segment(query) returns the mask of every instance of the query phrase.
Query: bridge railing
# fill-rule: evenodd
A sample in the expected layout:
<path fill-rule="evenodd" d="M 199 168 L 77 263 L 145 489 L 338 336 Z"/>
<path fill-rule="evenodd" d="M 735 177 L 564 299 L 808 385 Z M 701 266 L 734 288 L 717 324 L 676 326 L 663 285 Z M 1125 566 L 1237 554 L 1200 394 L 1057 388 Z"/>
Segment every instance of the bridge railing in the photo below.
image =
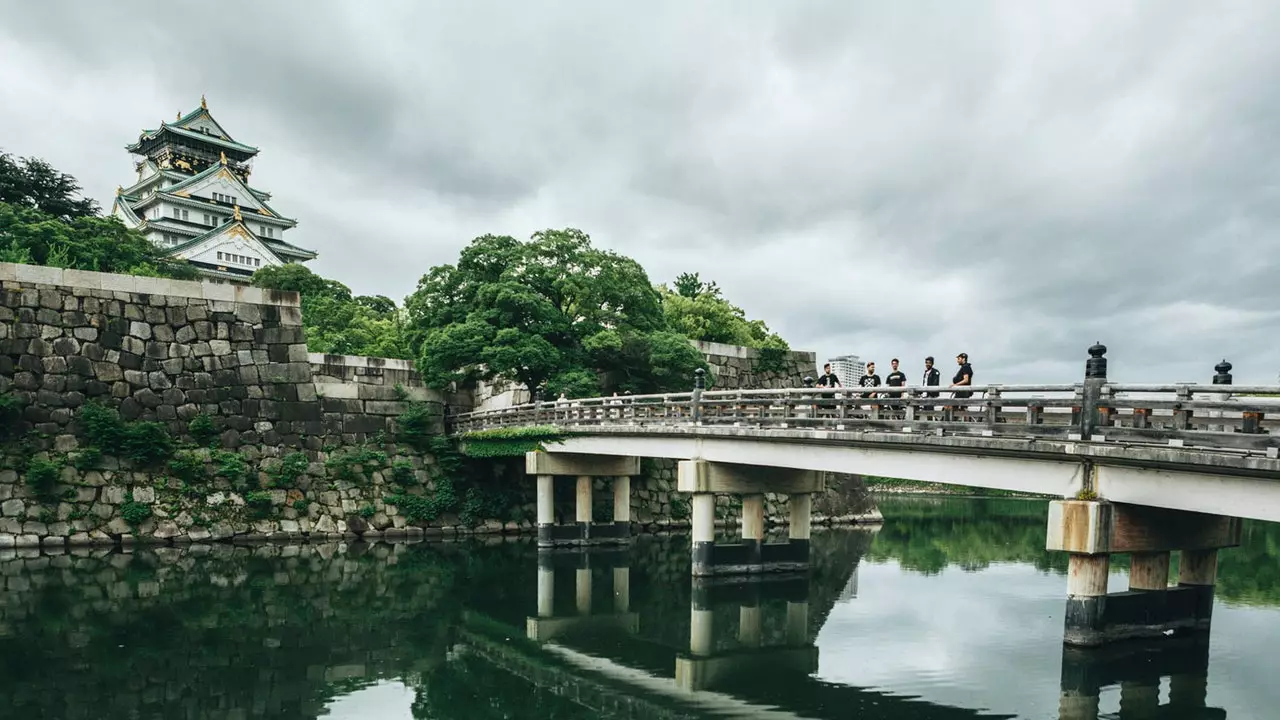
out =
<path fill-rule="evenodd" d="M 975 385 L 960 391 L 968 396 L 957 397 L 957 389 L 919 386 L 860 388 L 803 388 L 748 390 L 718 390 L 634 396 L 618 396 L 542 402 L 458 415 L 451 420 L 455 432 L 513 426 L 548 424 L 568 429 L 607 426 L 711 426 L 768 429 L 808 429 L 850 433 L 882 432 L 1128 442 L 1280 454 L 1280 386 L 1231 386 L 1229 364 L 1221 363 L 1214 384 L 1127 384 L 1106 382 L 1102 345 L 1090 349 L 1092 373 L 1083 383 L 1031 385 Z"/>

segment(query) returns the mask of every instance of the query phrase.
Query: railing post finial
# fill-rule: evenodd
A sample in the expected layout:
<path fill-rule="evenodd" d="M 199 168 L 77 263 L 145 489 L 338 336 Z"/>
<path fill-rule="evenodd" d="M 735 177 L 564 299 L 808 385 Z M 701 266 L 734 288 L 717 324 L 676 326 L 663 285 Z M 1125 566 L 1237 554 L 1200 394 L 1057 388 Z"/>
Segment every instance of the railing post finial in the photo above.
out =
<path fill-rule="evenodd" d="M 1086 362 L 1086 368 L 1085 375 L 1086 379 L 1096 378 L 1107 379 L 1107 360 L 1104 356 L 1107 351 L 1106 346 L 1098 342 L 1091 346 L 1088 350 L 1090 357 Z"/>
<path fill-rule="evenodd" d="M 1217 385 L 1231 385 L 1233 381 L 1231 372 L 1233 365 L 1224 358 L 1224 359 L 1214 367 L 1216 373 L 1213 377 L 1212 384 Z"/>

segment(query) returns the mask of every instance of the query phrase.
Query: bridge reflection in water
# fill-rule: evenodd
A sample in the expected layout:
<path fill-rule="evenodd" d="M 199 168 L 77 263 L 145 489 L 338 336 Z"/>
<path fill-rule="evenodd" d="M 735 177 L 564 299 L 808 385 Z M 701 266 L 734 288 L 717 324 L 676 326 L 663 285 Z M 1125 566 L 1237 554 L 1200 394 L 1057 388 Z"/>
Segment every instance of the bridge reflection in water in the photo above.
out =
<path fill-rule="evenodd" d="M 834 532 L 814 559 L 813 578 L 808 574 L 747 579 L 695 578 L 686 585 L 650 596 L 644 607 L 633 604 L 631 594 L 632 558 L 627 550 L 539 552 L 535 613 L 525 619 L 526 644 L 499 637 L 501 624 L 470 612 L 459 637 L 462 645 L 495 665 L 604 717 L 682 718 L 686 717 L 845 718 L 928 720 L 1017 717 L 992 710 L 931 703 L 927 699 L 821 680 L 817 638 L 836 603 L 857 602 L 858 566 L 871 541 L 872 531 Z M 1195 633 L 1155 642 L 1122 643 L 1099 649 L 1063 647 L 1058 720 L 1173 718 L 1226 718 L 1224 710 L 1206 707 L 1208 633 Z M 1100 714 L 1103 696 L 1119 687 L 1119 713 Z M 675 601 L 688 606 L 686 615 L 672 611 Z M 1167 683 L 1166 699 L 1162 702 L 1162 683 Z"/>

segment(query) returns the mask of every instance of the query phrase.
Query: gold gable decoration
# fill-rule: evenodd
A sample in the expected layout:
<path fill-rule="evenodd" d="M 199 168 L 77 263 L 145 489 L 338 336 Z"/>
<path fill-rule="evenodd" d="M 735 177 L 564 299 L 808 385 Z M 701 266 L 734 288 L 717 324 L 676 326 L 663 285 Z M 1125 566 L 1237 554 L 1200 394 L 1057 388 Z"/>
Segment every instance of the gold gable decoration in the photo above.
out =
<path fill-rule="evenodd" d="M 233 207 L 233 219 L 238 222 L 243 221 L 240 208 L 238 204 Z"/>
<path fill-rule="evenodd" d="M 249 233 L 240 225 L 235 225 L 227 231 L 227 235 L 241 238 L 247 240 L 251 239 Z"/>
<path fill-rule="evenodd" d="M 202 92 L 201 101 L 201 108 L 207 110 L 207 101 L 205 96 Z"/>

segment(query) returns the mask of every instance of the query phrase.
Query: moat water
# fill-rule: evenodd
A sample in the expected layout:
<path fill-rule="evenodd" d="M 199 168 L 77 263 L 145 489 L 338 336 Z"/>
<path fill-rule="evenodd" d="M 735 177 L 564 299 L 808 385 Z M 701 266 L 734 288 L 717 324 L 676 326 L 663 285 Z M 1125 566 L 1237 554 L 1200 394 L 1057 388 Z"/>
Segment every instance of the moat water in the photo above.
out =
<path fill-rule="evenodd" d="M 1044 552 L 1045 504 L 1025 500 L 885 499 L 880 531 L 840 530 L 814 534 L 814 569 L 807 580 L 731 586 L 695 586 L 688 576 L 688 537 L 640 537 L 627 553 L 568 554 L 542 560 L 528 541 L 394 545 L 222 546 L 50 555 L 33 552 L 0 554 L 0 717 L 75 720 L 326 718 L 334 720 L 765 717 L 926 719 L 967 718 L 1223 718 L 1249 720 L 1280 717 L 1280 525 L 1247 523 L 1242 547 L 1223 552 L 1211 637 L 1176 638 L 1100 652 L 1066 652 L 1061 644 L 1066 557 Z M 1112 575 L 1114 590 L 1126 587 L 1125 568 L 1118 561 Z"/>

